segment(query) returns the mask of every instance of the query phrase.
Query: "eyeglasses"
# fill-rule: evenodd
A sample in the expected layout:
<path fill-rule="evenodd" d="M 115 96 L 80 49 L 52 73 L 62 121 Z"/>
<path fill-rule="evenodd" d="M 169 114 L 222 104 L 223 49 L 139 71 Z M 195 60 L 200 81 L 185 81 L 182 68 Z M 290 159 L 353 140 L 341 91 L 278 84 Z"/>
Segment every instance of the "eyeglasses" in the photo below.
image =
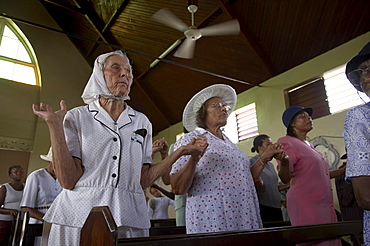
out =
<path fill-rule="evenodd" d="M 348 77 L 352 84 L 356 86 L 360 86 L 361 83 L 365 83 L 367 78 L 369 77 L 370 73 L 370 67 L 369 67 L 365 69 L 358 69 L 354 70 L 349 73 L 348 72 Z"/>
<path fill-rule="evenodd" d="M 210 104 L 216 107 L 216 108 L 220 108 L 225 107 L 225 108 L 227 112 L 231 110 L 231 108 L 228 104 L 219 102 L 215 102 L 215 103 Z"/>

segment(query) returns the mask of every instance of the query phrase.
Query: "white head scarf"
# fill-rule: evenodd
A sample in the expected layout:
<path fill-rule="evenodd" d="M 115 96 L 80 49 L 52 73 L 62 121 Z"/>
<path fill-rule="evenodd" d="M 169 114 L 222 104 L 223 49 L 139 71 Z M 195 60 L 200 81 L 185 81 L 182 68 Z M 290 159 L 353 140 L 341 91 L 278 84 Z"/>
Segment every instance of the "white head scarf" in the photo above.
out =
<path fill-rule="evenodd" d="M 92 74 L 89 79 L 87 84 L 81 97 L 86 104 L 88 104 L 98 99 L 100 95 L 111 100 L 128 100 L 131 98 L 128 96 L 118 97 L 111 93 L 107 87 L 104 77 L 103 66 L 106 60 L 110 56 L 115 55 L 119 55 L 126 58 L 128 57 L 120 50 L 115 51 L 103 54 L 97 57 L 94 63 L 94 66 Z"/>

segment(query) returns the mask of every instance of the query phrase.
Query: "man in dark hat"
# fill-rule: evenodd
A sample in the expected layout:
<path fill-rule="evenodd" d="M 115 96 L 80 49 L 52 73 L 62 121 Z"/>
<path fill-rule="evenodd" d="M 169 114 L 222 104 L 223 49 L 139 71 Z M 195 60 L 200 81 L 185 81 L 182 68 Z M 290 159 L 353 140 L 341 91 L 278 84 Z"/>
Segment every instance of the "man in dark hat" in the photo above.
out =
<path fill-rule="evenodd" d="M 343 136 L 344 137 L 347 150 L 347 158 L 346 179 L 352 183 L 357 202 L 360 207 L 365 209 L 363 217 L 364 223 L 364 245 L 370 245 L 370 161 L 370 102 L 347 111 L 347 112 Z M 370 74 L 369 70 L 370 66 L 370 42 L 364 46 L 360 52 L 347 63 L 346 70 L 347 77 L 352 84 L 358 91 L 362 91 L 370 98 Z"/>

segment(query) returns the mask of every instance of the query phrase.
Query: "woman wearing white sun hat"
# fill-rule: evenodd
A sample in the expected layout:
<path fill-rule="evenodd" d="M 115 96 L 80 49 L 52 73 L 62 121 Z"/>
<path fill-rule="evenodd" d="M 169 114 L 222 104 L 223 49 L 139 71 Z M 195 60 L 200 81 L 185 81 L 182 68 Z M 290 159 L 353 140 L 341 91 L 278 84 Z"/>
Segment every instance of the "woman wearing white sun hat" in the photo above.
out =
<path fill-rule="evenodd" d="M 260 218 L 257 194 L 254 185 L 254 180 L 258 179 L 259 175 L 266 164 L 275 155 L 285 155 L 280 144 L 272 144 L 255 164 L 250 162 L 247 156 L 233 143 L 227 137 L 221 130 L 226 124 L 229 114 L 234 108 L 236 104 L 236 94 L 234 89 L 230 86 L 222 84 L 216 84 L 203 89 L 192 98 L 185 107 L 183 114 L 183 125 L 190 132 L 178 140 L 175 145 L 175 149 L 187 144 L 194 138 L 205 136 L 209 144 L 203 156 L 199 158 L 184 156 L 179 158 L 172 167 L 171 174 L 171 185 L 175 194 L 188 194 L 186 209 L 186 223 L 187 233 L 205 233 L 210 232 L 243 230 L 262 227 L 262 223 Z"/>

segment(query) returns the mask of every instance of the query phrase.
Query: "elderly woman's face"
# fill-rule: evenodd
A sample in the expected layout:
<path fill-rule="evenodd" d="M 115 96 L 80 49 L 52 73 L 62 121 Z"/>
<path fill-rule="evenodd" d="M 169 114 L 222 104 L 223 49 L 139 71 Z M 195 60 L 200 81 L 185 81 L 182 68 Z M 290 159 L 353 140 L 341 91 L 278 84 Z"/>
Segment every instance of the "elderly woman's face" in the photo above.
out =
<path fill-rule="evenodd" d="M 363 76 L 360 82 L 360 85 L 364 93 L 369 97 L 370 97 L 370 70 L 369 72 L 370 66 L 370 59 L 364 62 L 359 65 L 358 69 L 362 69 L 366 71 L 365 73 L 364 71 L 364 78 Z"/>
<path fill-rule="evenodd" d="M 131 66 L 128 59 L 122 56 L 118 55 L 114 55 L 106 59 L 107 60 L 103 71 L 104 77 L 107 87 L 112 94 L 120 97 L 129 95 L 131 84 L 133 79 Z"/>
<path fill-rule="evenodd" d="M 229 116 L 228 110 L 229 110 L 228 106 L 222 99 L 218 97 L 210 98 L 207 102 L 207 112 L 206 123 L 207 127 L 221 126 L 221 127 L 226 125 L 228 116 Z"/>

